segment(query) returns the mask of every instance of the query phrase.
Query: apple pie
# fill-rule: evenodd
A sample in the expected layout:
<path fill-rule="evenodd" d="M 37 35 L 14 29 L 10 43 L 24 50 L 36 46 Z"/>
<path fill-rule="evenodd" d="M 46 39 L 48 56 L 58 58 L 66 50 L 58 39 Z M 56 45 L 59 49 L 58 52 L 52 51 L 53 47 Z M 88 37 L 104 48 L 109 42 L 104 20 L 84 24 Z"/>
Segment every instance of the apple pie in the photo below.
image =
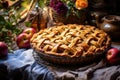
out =
<path fill-rule="evenodd" d="M 111 40 L 107 34 L 103 31 L 93 26 L 87 25 L 86 25 L 68 24 L 66 25 L 56 26 L 47 28 L 39 31 L 38 33 L 34 34 L 30 41 L 31 43 L 31 47 L 43 58 L 48 61 L 55 63 L 61 63 L 65 64 L 70 63 L 78 63 L 82 61 L 83 62 L 87 60 L 89 63 L 89 59 L 94 59 L 96 56 L 97 55 L 98 57 L 110 46 L 111 42 Z"/>

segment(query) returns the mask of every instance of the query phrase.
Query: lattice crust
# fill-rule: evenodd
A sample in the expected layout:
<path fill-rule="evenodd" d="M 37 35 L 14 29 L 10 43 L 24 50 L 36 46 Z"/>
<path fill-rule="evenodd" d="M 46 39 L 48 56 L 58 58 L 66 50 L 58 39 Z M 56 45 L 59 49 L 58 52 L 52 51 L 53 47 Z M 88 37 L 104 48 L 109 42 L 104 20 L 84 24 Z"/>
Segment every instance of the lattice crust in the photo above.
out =
<path fill-rule="evenodd" d="M 59 56 L 63 56 L 76 57 L 85 56 L 91 54 L 95 54 L 97 52 L 103 51 L 108 48 L 108 47 L 110 44 L 110 39 L 109 37 L 104 31 L 100 30 L 97 28 L 93 26 L 87 25 L 68 24 L 68 25 L 57 26 L 48 28 L 43 30 L 40 30 L 38 33 L 34 34 L 34 35 L 31 40 L 31 44 L 32 48 L 33 48 L 38 51 L 43 52 L 46 54 L 56 55 Z"/>

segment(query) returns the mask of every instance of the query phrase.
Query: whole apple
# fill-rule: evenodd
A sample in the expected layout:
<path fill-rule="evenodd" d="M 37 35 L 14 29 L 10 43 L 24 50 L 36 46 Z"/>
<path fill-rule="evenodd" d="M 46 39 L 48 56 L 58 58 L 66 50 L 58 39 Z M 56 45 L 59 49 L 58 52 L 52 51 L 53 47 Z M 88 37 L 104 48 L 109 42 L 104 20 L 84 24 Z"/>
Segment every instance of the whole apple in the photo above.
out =
<path fill-rule="evenodd" d="M 23 33 L 29 34 L 28 35 L 29 40 L 33 35 L 35 32 L 36 34 L 36 30 L 33 28 L 27 28 L 23 30 Z"/>
<path fill-rule="evenodd" d="M 111 65 L 119 65 L 120 63 L 120 58 L 114 58 L 116 59 L 112 59 L 108 61 L 108 64 Z"/>
<path fill-rule="evenodd" d="M 106 57 L 108 64 L 113 65 L 119 64 L 120 62 L 120 50 L 117 48 L 112 48 L 108 50 L 107 53 Z"/>
<path fill-rule="evenodd" d="M 8 48 L 6 43 L 2 42 L 0 42 L 0 58 L 3 58 L 7 56 L 8 54 Z"/>
<path fill-rule="evenodd" d="M 18 36 L 16 40 L 17 46 L 20 48 L 30 48 L 30 41 L 28 37 L 28 34 L 26 33 L 22 33 L 19 35 Z"/>

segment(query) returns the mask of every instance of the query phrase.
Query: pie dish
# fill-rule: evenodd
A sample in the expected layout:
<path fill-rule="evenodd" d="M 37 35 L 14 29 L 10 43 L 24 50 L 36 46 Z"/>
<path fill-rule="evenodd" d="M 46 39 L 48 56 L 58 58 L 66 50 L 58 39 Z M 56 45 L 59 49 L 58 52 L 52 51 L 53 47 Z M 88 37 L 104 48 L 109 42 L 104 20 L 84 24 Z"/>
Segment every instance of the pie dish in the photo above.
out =
<path fill-rule="evenodd" d="M 87 25 L 86 25 L 69 24 L 65 25 L 57 26 L 47 28 L 39 31 L 38 33 L 34 34 L 30 41 L 31 45 L 31 46 L 38 54 L 41 58 L 50 62 L 58 64 L 77 64 L 86 63 L 90 63 L 94 61 L 96 61 L 101 58 L 105 50 L 108 49 L 111 44 L 111 40 L 109 36 L 103 31 L 93 26 Z"/>

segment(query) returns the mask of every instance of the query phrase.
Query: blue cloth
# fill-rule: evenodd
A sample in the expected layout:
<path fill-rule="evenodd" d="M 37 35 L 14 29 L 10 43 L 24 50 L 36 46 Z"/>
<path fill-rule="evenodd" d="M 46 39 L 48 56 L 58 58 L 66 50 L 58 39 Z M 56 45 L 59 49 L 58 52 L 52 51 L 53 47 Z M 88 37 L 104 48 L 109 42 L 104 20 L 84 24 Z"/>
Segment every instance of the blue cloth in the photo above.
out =
<path fill-rule="evenodd" d="M 90 65 L 87 66 L 87 65 L 83 67 L 79 67 L 79 68 L 59 66 L 47 64 L 47 62 L 40 60 L 39 61 L 40 62 L 38 65 L 38 61 L 34 59 L 35 55 L 33 53 L 33 49 L 27 49 L 29 50 L 24 49 L 20 49 L 13 52 L 14 53 L 9 53 L 7 58 L 3 60 L 1 58 L 0 61 L 0 80 L 120 80 L 120 65 L 112 66 L 107 66 L 104 61 L 105 60 L 102 60 L 98 63 L 94 64 L 94 63 Z M 32 56 L 34 55 L 34 57 Z"/>
<path fill-rule="evenodd" d="M 30 49 L 26 50 L 27 49 L 20 49 L 13 52 L 14 53 L 9 53 L 7 58 L 3 60 L 0 59 L 0 80 L 54 80 L 54 77 L 51 71 L 48 71 L 50 70 L 46 67 L 42 65 L 36 63 L 36 62 L 33 56 L 32 51 L 34 50 Z"/>

